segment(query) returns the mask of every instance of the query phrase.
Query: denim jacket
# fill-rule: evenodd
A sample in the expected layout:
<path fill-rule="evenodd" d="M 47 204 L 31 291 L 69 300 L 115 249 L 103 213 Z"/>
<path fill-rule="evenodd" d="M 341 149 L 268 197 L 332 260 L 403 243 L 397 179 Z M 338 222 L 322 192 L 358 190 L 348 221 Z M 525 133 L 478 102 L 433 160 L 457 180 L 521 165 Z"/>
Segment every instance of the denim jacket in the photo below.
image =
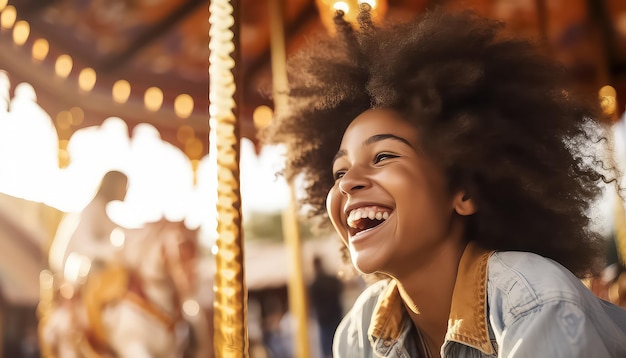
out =
<path fill-rule="evenodd" d="M 626 358 L 626 310 L 599 299 L 569 271 L 554 261 L 528 252 L 488 252 L 470 241 L 464 252 L 460 262 L 453 294 L 447 332 L 440 353 L 442 357 L 561 357 Z M 370 286 L 362 293 L 337 329 L 333 350 L 335 358 L 418 357 L 416 330 L 404 306 L 395 280 L 382 280 Z"/>

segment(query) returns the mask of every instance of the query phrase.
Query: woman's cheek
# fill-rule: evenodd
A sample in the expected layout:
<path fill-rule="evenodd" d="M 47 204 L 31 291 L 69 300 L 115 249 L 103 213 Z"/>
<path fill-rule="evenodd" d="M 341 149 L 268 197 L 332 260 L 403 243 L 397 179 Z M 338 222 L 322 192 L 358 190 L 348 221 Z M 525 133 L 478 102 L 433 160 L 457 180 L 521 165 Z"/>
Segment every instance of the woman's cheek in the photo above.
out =
<path fill-rule="evenodd" d="M 332 224 L 337 232 L 341 235 L 343 240 L 346 241 L 347 239 L 346 231 L 345 227 L 342 223 L 342 197 L 335 185 L 329 192 L 327 196 L 326 205 L 327 212 Z"/>

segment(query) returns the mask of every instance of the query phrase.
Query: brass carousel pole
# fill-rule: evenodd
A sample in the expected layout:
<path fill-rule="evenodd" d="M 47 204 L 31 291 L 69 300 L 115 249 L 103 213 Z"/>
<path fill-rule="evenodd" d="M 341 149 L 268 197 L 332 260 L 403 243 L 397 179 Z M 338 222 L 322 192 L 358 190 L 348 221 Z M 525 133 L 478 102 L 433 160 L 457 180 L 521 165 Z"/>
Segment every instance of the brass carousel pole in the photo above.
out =
<path fill-rule="evenodd" d="M 603 112 L 610 120 L 605 126 L 607 142 L 606 142 L 608 157 L 608 161 L 611 167 L 616 168 L 621 171 L 619 151 L 615 146 L 615 133 L 613 127 L 617 125 L 620 120 L 620 115 L 617 109 L 617 93 L 614 87 L 605 84 L 599 91 L 599 95 L 600 105 Z M 626 220 L 625 203 L 618 188 L 613 194 L 615 201 L 613 208 L 613 215 L 614 239 L 617 252 L 618 261 L 622 265 L 626 264 Z M 626 297 L 623 292 L 626 292 L 626 273 L 622 272 L 608 289 L 608 300 L 623 307 L 626 302 Z"/>
<path fill-rule="evenodd" d="M 288 284 L 288 290 L 289 308 L 297 325 L 293 328 L 293 340 L 295 357 L 302 358 L 308 358 L 310 354 L 308 331 L 308 309 L 306 289 L 302 268 L 302 258 L 300 237 L 298 227 L 297 208 L 293 183 L 289 183 L 290 203 L 283 215 L 283 231 L 290 258 L 291 266 Z M 284 10 L 284 0 L 270 0 L 269 4 L 270 14 L 270 33 L 273 94 L 275 111 L 280 111 L 286 105 L 288 86 L 286 67 L 286 53 L 285 48 L 283 16 Z"/>
<path fill-rule="evenodd" d="M 248 357 L 247 314 L 247 291 L 244 278 L 244 256 L 241 220 L 241 209 L 239 173 L 239 153 L 240 145 L 239 130 L 236 113 L 238 109 L 236 67 L 238 63 L 239 34 L 238 27 L 239 1 L 211 0 L 209 7 L 210 16 L 209 47 L 209 75 L 210 79 L 209 90 L 209 150 L 218 154 L 214 156 L 217 161 L 217 194 L 218 232 L 214 289 L 214 338 L 215 356 L 220 357 Z"/>
<path fill-rule="evenodd" d="M 48 270 L 42 270 L 39 277 L 40 299 L 38 306 L 37 304 L 36 313 L 39 321 L 38 330 L 38 341 L 40 344 L 40 356 L 43 358 L 56 358 L 49 341 L 43 338 L 43 333 L 42 331 L 50 319 L 54 309 L 54 278 L 52 272 Z"/>

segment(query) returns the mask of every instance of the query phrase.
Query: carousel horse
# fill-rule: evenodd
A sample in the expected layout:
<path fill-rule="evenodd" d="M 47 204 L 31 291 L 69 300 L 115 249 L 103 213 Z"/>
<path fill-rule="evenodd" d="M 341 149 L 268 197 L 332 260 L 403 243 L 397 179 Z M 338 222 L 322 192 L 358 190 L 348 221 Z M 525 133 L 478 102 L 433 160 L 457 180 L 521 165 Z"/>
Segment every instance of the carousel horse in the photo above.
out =
<path fill-rule="evenodd" d="M 184 319 L 182 308 L 184 302 L 195 295 L 196 276 L 195 269 L 197 250 L 197 231 L 187 229 L 182 222 L 160 221 L 147 224 L 142 228 L 125 230 L 125 242 L 120 263 L 109 264 L 90 272 L 84 285 L 79 288 L 79 300 L 67 310 L 58 310 L 57 315 L 64 313 L 75 325 L 65 330 L 75 349 L 73 353 L 65 353 L 63 357 L 130 357 L 134 358 L 149 357 L 182 357 L 189 340 L 189 325 Z M 61 335 L 57 334 L 57 345 L 62 343 Z"/>

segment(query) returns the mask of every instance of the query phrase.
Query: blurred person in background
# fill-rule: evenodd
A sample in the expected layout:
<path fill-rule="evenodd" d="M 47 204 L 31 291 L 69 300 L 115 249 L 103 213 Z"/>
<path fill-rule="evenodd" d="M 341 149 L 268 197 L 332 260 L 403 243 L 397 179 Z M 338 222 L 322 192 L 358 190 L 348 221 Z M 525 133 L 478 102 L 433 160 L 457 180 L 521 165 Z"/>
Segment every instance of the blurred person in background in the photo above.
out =
<path fill-rule="evenodd" d="M 313 260 L 314 278 L 309 288 L 309 294 L 312 307 L 319 327 L 321 350 L 324 358 L 332 357 L 332 342 L 335 331 L 343 316 L 342 298 L 343 284 L 339 278 L 326 272 L 322 260 L 319 256 L 315 256 Z"/>
<path fill-rule="evenodd" d="M 287 309 L 281 300 L 277 295 L 269 295 L 263 302 L 266 310 L 263 322 L 263 337 L 268 358 L 289 358 L 293 357 L 293 342 L 291 328 L 289 322 L 290 316 Z"/>

